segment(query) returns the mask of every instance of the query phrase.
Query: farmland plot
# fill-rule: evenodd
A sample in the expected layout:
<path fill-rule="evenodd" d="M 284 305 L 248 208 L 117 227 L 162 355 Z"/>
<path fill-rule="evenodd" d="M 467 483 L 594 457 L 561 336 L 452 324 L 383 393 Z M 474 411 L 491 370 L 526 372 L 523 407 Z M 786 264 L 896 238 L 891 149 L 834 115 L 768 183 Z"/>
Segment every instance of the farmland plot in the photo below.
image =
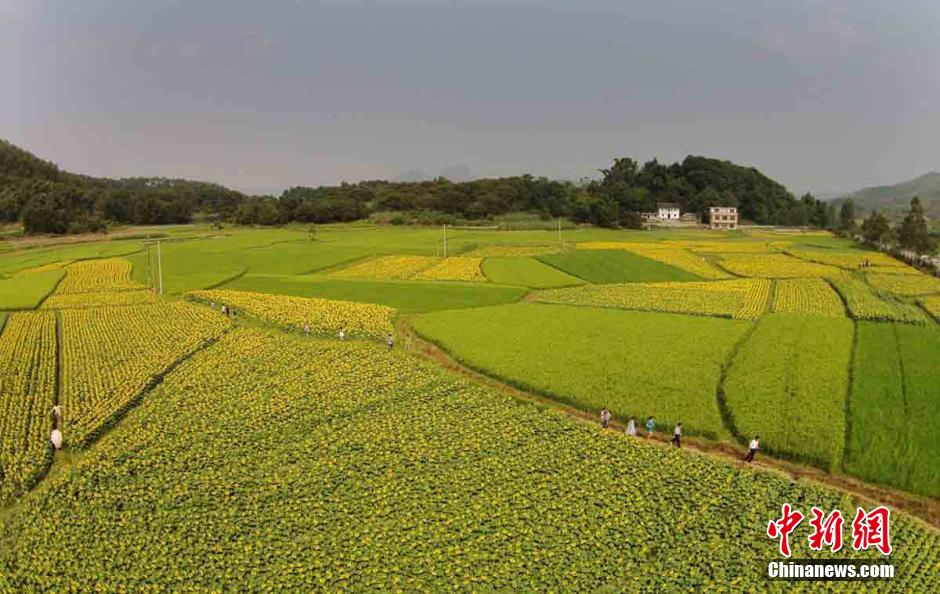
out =
<path fill-rule="evenodd" d="M 514 305 L 427 314 L 415 319 L 415 328 L 421 335 L 439 343 L 461 361 L 514 384 L 545 393 L 565 403 L 594 412 L 606 406 L 619 418 L 657 416 L 661 431 L 667 424 L 682 421 L 689 432 L 720 437 L 724 432 L 715 396 L 720 367 L 731 347 L 749 326 L 742 321 L 596 308 L 523 303 Z"/>
<path fill-rule="evenodd" d="M 899 300 L 890 295 L 878 293 L 865 283 L 857 279 L 845 277 L 833 277 L 828 279 L 844 300 L 851 316 L 858 320 L 889 321 L 923 324 L 927 322 L 926 316 L 915 306 Z"/>
<path fill-rule="evenodd" d="M 940 351 L 940 333 L 935 328 L 865 322 L 859 324 L 853 366 L 854 375 L 850 405 L 850 439 L 846 455 L 846 467 L 850 472 L 867 480 L 890 485 L 932 497 L 940 497 L 940 479 L 936 472 L 936 462 L 940 456 L 940 417 L 937 406 L 937 398 L 940 393 L 940 367 L 937 363 L 937 355 Z"/>
<path fill-rule="evenodd" d="M 669 283 L 593 285 L 582 287 L 544 291 L 536 295 L 539 301 L 550 303 L 604 307 L 738 318 L 743 319 L 753 319 L 763 314 L 766 310 L 770 293 L 770 281 L 763 279 L 737 279 L 728 281 Z"/>
<path fill-rule="evenodd" d="M 845 406 L 853 327 L 851 321 L 816 317 L 772 314 L 761 320 L 753 333 L 743 345 L 731 365 L 723 386 L 724 397 L 735 427 L 744 439 L 760 434 L 763 448 L 771 452 L 812 462 L 828 470 L 836 469 L 841 461 L 845 438 Z"/>
<path fill-rule="evenodd" d="M 3 526 L 0 577 L 12 591 L 138 590 L 140 585 L 172 591 L 400 591 L 487 590 L 510 591 L 703 591 L 733 583 L 743 590 L 790 591 L 789 583 L 765 581 L 756 571 L 773 547 L 763 530 L 785 500 L 850 510 L 854 502 L 832 491 L 768 473 L 755 474 L 730 464 L 614 436 L 470 385 L 405 354 L 362 343 L 307 341 L 237 330 L 179 367 L 124 423 L 102 439 L 71 472 L 48 479 Z M 891 527 L 899 589 L 937 591 L 938 536 L 901 514 L 893 514 Z M 832 591 L 856 592 L 859 583 L 829 582 Z M 879 558 L 881 553 L 844 551 L 841 556 Z M 810 529 L 804 521 L 791 538 L 804 541 Z M 48 546 L 53 529 L 60 546 Z"/>
<path fill-rule="evenodd" d="M 130 406 L 151 381 L 172 364 L 221 334 L 229 324 L 221 314 L 184 302 L 175 302 L 170 304 L 101 308 L 69 309 L 61 311 L 62 385 L 61 397 L 64 439 L 72 446 L 82 446 L 95 437 Z"/>
<path fill-rule="evenodd" d="M 44 466 L 49 447 L 48 441 L 52 428 L 51 413 L 55 398 L 56 348 L 56 322 L 52 312 L 23 312 L 11 314 L 0 336 L 0 503 L 26 488 Z"/>
<path fill-rule="evenodd" d="M 370 304 L 312 298 L 306 298 L 239 291 L 221 290 L 193 291 L 187 295 L 204 302 L 215 302 L 244 311 L 267 321 L 294 330 L 300 330 L 309 325 L 312 332 L 333 337 L 343 328 L 350 338 L 362 337 L 381 340 L 392 330 L 392 321 L 396 310 L 385 306 Z"/>
<path fill-rule="evenodd" d="M 484 260 L 482 267 L 484 273 L 491 282 L 495 283 L 535 288 L 547 288 L 576 285 L 583 283 L 581 279 L 574 277 L 531 257 L 489 257 Z"/>
<path fill-rule="evenodd" d="M 825 280 L 814 278 L 801 278 L 799 279 L 782 279 L 776 282 L 776 286 L 773 307 L 773 313 L 806 314 L 840 318 L 845 317 L 845 307 L 839 296 Z"/>

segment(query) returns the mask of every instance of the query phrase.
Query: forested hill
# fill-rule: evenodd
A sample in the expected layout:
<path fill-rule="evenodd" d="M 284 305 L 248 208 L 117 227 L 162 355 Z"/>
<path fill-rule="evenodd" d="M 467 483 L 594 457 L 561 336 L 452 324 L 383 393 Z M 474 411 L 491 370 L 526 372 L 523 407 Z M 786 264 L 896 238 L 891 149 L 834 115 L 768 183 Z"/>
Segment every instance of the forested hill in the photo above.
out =
<path fill-rule="evenodd" d="M 108 223 L 155 224 L 190 222 L 195 214 L 245 224 L 277 225 L 294 221 L 319 223 L 356 220 L 383 213 L 394 213 L 385 220 L 428 222 L 477 222 L 512 213 L 524 212 L 546 217 L 566 217 L 574 221 L 611 227 L 639 225 L 640 213 L 655 210 L 657 202 L 679 203 L 684 212 L 707 213 L 709 205 L 738 205 L 744 218 L 757 223 L 826 226 L 835 219 L 832 209 L 809 195 L 797 200 L 783 186 L 755 169 L 712 158 L 691 155 L 681 162 L 666 165 L 653 160 L 641 165 L 629 158 L 616 159 L 611 167 L 600 171 L 599 179 L 578 183 L 524 175 L 454 183 L 444 178 L 418 182 L 366 181 L 336 186 L 292 187 L 278 196 L 249 196 L 216 184 L 188 180 L 157 178 L 105 179 L 69 173 L 5 141 L 0 141 L 0 221 L 21 221 L 27 232 L 66 233 L 104 230 Z"/>
<path fill-rule="evenodd" d="M 928 217 L 935 219 L 940 218 L 940 172 L 931 172 L 910 180 L 892 185 L 877 186 L 867 187 L 836 198 L 836 204 L 846 199 L 852 199 L 858 209 L 864 212 L 879 210 L 890 216 L 901 217 L 907 214 L 910 207 L 910 201 L 915 196 L 919 196 L 924 205 Z"/>

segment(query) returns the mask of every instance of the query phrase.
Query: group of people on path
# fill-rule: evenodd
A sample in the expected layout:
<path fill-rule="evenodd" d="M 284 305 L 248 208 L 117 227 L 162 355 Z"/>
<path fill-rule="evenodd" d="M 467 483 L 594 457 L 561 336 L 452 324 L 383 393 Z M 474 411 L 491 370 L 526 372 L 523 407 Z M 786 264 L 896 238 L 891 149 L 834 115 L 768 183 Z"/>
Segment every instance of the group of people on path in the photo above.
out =
<path fill-rule="evenodd" d="M 221 310 L 223 314 L 229 317 L 235 317 L 236 313 L 235 309 L 231 308 L 225 304 L 221 304 Z M 389 349 L 390 350 L 394 348 L 395 340 L 392 333 L 388 333 L 387 337 L 385 341 Z M 308 320 L 303 327 L 303 334 L 309 336 L 313 332 L 310 324 Z M 338 336 L 339 340 L 344 341 L 346 338 L 346 331 L 345 326 L 341 326 L 338 332 Z M 211 302 L 211 306 L 214 310 L 216 306 L 215 301 Z"/>
<path fill-rule="evenodd" d="M 760 446 L 760 436 L 756 435 L 750 442 L 748 451 L 743 460 L 748 463 L 752 462 L 756 453 Z M 674 427 L 672 438 L 670 441 L 675 447 L 681 448 L 682 429 L 682 423 L 678 422 Z M 601 424 L 604 429 L 609 429 L 612 417 L 611 413 L 607 407 L 602 409 L 600 414 Z M 637 417 L 631 416 L 628 421 L 625 431 L 628 436 L 637 436 Z M 647 438 L 651 437 L 655 430 L 656 424 L 653 416 L 649 416 L 645 424 Z"/>
<path fill-rule="evenodd" d="M 394 348 L 395 341 L 394 337 L 392 333 L 388 333 L 387 337 L 385 342 L 390 350 Z M 338 332 L 338 339 L 341 341 L 345 341 L 346 337 L 346 331 L 345 326 L 341 326 Z M 303 333 L 308 336 L 311 334 L 311 326 L 309 322 L 306 322 L 303 328 Z"/>

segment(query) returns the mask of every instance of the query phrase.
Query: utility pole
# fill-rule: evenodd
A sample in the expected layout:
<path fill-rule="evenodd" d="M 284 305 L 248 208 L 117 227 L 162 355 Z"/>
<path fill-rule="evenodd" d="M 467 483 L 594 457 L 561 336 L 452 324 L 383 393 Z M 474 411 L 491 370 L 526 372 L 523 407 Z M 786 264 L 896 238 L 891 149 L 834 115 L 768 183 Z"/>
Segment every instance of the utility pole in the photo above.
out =
<path fill-rule="evenodd" d="M 146 253 L 147 275 L 147 287 L 153 291 L 153 286 L 152 271 L 151 260 L 150 243 L 149 241 L 145 243 L 146 249 Z"/>
<path fill-rule="evenodd" d="M 158 238 L 157 243 L 157 249 L 158 271 L 159 295 L 163 295 L 162 269 L 161 244 L 160 240 Z"/>
<path fill-rule="evenodd" d="M 447 245 L 446 226 L 446 222 L 443 226 L 443 257 L 446 258 L 447 256 Z"/>

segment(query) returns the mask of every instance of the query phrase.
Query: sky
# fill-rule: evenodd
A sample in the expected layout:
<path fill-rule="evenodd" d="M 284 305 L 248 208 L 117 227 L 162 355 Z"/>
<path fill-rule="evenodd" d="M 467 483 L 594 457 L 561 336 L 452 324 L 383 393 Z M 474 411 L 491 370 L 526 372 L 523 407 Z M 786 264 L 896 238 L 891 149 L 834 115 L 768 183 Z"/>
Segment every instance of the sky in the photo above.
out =
<path fill-rule="evenodd" d="M 70 171 L 109 177 L 155 175 L 215 181 L 251 193 L 278 193 L 287 187 L 395 177 L 414 168 L 433 176 L 448 168 L 468 168 L 478 177 L 527 173 L 571 179 L 594 175 L 618 156 L 673 162 L 689 154 L 712 156 L 756 167 L 794 191 L 838 191 L 905 180 L 940 167 L 940 1 L 668 0 L 461 2 L 319 2 L 300 0 L 81 0 L 0 0 L 0 136 Z"/>

